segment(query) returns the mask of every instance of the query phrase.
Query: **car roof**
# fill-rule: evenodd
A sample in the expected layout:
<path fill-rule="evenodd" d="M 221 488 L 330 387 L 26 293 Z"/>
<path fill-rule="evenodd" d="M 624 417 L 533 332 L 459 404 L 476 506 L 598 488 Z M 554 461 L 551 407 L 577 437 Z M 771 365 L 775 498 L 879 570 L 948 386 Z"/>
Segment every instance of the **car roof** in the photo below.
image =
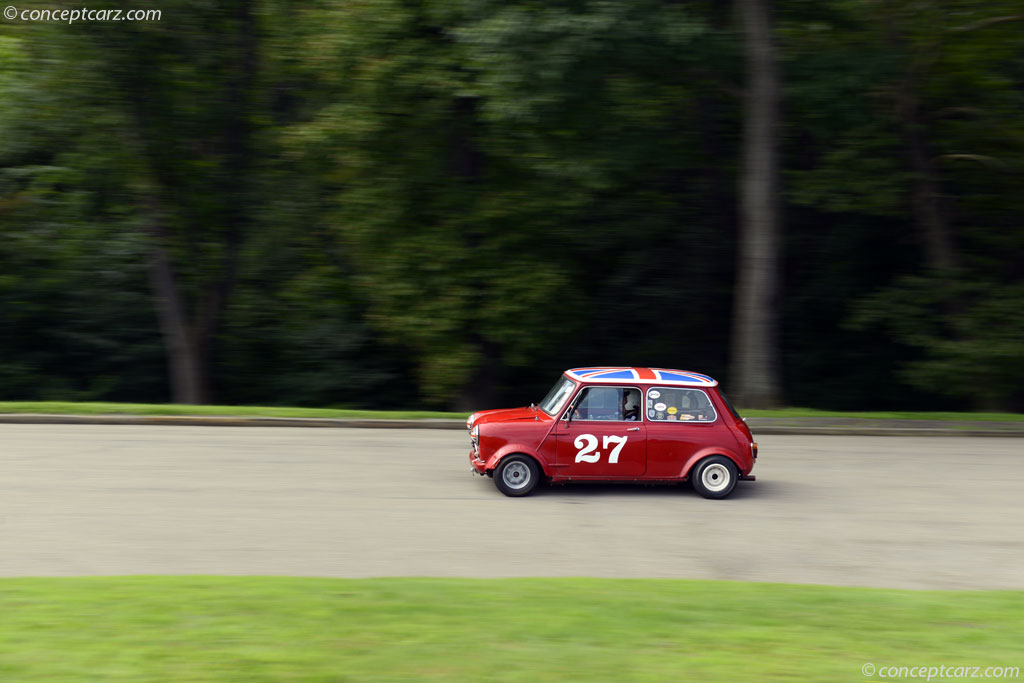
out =
<path fill-rule="evenodd" d="M 719 383 L 709 376 L 689 371 L 672 369 L 637 367 L 586 367 L 567 370 L 564 374 L 574 380 L 592 383 L 599 383 L 620 384 L 624 381 L 642 382 L 649 384 L 688 386 L 715 386 Z"/>

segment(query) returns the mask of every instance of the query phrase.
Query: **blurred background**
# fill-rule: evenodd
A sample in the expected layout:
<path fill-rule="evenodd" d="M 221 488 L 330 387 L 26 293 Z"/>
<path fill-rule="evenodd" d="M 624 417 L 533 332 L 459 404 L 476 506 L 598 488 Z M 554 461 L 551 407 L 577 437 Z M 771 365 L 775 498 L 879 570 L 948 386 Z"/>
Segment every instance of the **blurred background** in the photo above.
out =
<path fill-rule="evenodd" d="M 65 400 L 474 409 L 537 401 L 564 368 L 597 363 L 678 367 L 715 375 L 742 407 L 788 405 L 851 410 L 1024 410 L 1024 14 L 1019 0 L 788 0 L 682 1 L 359 0 L 328 2 L 167 0 L 158 21 L 87 22 L 4 20 L 0 23 L 0 400 Z M 82 8 L 81 3 L 11 1 L 19 8 Z"/>

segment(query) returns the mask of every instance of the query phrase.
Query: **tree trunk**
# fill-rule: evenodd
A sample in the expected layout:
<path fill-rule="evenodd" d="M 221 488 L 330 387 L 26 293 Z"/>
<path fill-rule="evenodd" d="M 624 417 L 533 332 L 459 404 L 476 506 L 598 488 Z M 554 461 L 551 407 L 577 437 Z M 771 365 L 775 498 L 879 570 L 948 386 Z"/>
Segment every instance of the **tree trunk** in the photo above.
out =
<path fill-rule="evenodd" d="M 780 368 L 778 344 L 778 292 L 779 250 L 777 194 L 778 188 L 778 135 L 780 80 L 768 0 L 742 0 L 738 3 L 744 35 L 747 76 L 747 84 L 744 102 L 745 116 L 743 135 L 742 172 L 739 189 L 740 211 L 737 272 L 732 339 L 731 391 L 742 406 L 756 408 L 777 406 L 780 402 Z"/>
<path fill-rule="evenodd" d="M 211 370 L 214 366 L 216 340 L 236 281 L 244 237 L 248 223 L 250 192 L 249 180 L 255 155 L 253 125 L 251 121 L 253 96 L 258 70 L 258 32 L 251 0 L 236 0 L 231 9 L 238 26 L 233 37 L 235 52 L 235 66 L 226 85 L 224 97 L 233 107 L 233 115 L 228 117 L 221 132 L 224 148 L 223 176 L 230 179 L 230 188 L 224 192 L 233 192 L 220 215 L 219 235 L 222 248 L 218 268 L 214 274 L 197 276 L 198 296 L 187 297 L 176 272 L 168 247 L 188 244 L 192 234 L 198 234 L 200 225 L 174 234 L 174 224 L 169 228 L 164 220 L 165 211 L 173 210 L 170 198 L 175 196 L 175 175 L 163 156 L 159 126 L 152 115 L 152 100 L 146 97 L 150 74 L 141 68 L 128 71 L 129 77 L 120 81 L 125 98 L 135 119 L 139 148 L 149 162 L 152 187 L 143 212 L 148 216 L 150 241 L 150 280 L 169 369 L 173 403 L 209 404 L 213 397 Z"/>
<path fill-rule="evenodd" d="M 502 367 L 499 347 L 495 343 L 476 337 L 473 341 L 477 344 L 481 352 L 481 361 L 479 367 L 473 372 L 470 380 L 455 399 L 452 404 L 452 410 L 460 412 L 469 412 L 498 407 L 497 400 L 502 371 Z"/>
<path fill-rule="evenodd" d="M 923 241 L 926 260 L 929 267 L 936 270 L 949 270 L 957 266 L 957 258 L 945 213 L 942 209 L 938 184 L 916 122 L 905 121 L 907 139 L 911 160 L 915 173 L 913 196 L 914 215 Z"/>
<path fill-rule="evenodd" d="M 897 92 L 897 107 L 903 130 L 909 160 L 914 173 L 912 199 L 913 213 L 923 247 L 925 260 L 929 268 L 936 270 L 947 270 L 957 267 L 958 261 L 946 215 L 942 207 L 938 181 L 931 161 L 920 118 L 916 74 L 911 73 Z"/>
<path fill-rule="evenodd" d="M 207 384 L 205 380 L 205 370 L 206 364 L 201 345 L 193 329 L 189 324 L 175 274 L 163 242 L 164 237 L 160 215 L 155 208 L 150 208 L 150 231 L 151 244 L 149 258 L 150 281 L 169 368 L 172 399 L 174 403 L 197 405 L 207 403 Z"/>

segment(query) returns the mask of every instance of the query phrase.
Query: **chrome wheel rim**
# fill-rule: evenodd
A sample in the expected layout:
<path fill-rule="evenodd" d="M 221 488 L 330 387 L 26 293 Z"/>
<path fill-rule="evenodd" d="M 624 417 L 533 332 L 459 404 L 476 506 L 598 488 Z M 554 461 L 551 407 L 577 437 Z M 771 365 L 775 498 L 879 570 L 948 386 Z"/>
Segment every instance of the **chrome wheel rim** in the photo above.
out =
<path fill-rule="evenodd" d="M 516 490 L 524 489 L 530 482 L 531 476 L 530 471 L 526 464 L 520 461 L 516 461 L 507 465 L 502 472 L 502 480 L 505 485 L 511 489 Z"/>
<path fill-rule="evenodd" d="M 723 464 L 717 463 L 713 463 L 704 468 L 701 474 L 701 480 L 704 487 L 708 490 L 714 492 L 719 492 L 724 490 L 729 486 L 731 477 L 728 469 Z"/>

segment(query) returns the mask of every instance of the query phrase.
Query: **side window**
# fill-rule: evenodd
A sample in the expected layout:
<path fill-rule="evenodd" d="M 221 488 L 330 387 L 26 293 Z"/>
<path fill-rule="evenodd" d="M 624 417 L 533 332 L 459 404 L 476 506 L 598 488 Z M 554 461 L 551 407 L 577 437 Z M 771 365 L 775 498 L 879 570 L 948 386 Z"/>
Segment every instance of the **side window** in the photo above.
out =
<path fill-rule="evenodd" d="M 655 387 L 647 391 L 646 409 L 648 420 L 655 421 L 705 422 L 712 422 L 717 419 L 717 414 L 709 398 L 706 393 L 698 389 L 661 387 Z"/>
<path fill-rule="evenodd" d="M 629 421 L 636 421 L 640 419 L 640 413 L 641 395 L 639 390 L 634 388 L 606 387 L 588 387 L 583 389 L 574 408 L 573 419 L 580 420 Z"/>

